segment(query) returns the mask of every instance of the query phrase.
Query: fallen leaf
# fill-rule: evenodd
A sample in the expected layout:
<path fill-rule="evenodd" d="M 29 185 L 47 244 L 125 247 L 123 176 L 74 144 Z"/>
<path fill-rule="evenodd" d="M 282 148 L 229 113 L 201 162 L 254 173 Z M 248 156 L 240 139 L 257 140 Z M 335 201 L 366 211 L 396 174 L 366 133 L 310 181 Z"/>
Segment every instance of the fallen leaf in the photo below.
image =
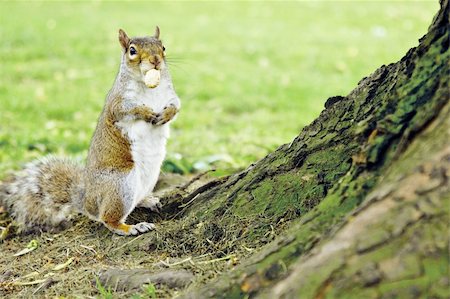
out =
<path fill-rule="evenodd" d="M 28 253 L 38 248 L 39 244 L 37 240 L 33 239 L 27 245 L 27 247 L 14 254 L 15 257 L 20 256 Z"/>
<path fill-rule="evenodd" d="M 64 263 L 56 265 L 52 270 L 54 271 L 58 271 L 63 269 L 72 263 L 74 259 L 73 258 L 72 256 L 71 258 L 70 258 Z"/>

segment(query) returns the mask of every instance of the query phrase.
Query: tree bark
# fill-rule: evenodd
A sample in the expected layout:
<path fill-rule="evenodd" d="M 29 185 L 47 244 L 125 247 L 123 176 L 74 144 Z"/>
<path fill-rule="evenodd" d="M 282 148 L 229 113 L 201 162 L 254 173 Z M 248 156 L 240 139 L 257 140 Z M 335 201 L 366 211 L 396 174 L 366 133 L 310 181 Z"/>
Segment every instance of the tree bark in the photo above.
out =
<path fill-rule="evenodd" d="M 167 251 L 172 256 L 209 253 L 214 252 L 218 258 L 236 254 L 246 258 L 236 267 L 220 275 L 216 280 L 192 285 L 183 296 L 193 298 L 233 298 L 249 296 L 270 298 L 381 297 L 449 297 L 448 258 L 449 245 L 448 228 L 450 191 L 448 181 L 450 170 L 449 122 L 450 114 L 448 80 L 449 67 L 448 0 L 444 0 L 426 35 L 421 39 L 418 47 L 411 49 L 399 62 L 383 66 L 361 81 L 349 95 L 329 98 L 325 104 L 325 110 L 290 143 L 282 146 L 241 173 L 210 182 L 191 193 L 180 189 L 167 197 L 164 215 L 168 218 L 167 229 L 151 239 L 151 248 Z"/>

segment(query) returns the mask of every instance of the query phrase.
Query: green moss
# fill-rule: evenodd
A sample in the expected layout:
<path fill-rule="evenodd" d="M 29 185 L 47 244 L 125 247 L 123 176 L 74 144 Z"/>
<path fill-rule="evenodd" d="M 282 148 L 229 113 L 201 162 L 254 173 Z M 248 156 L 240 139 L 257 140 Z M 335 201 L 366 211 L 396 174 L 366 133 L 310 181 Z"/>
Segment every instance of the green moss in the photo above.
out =
<path fill-rule="evenodd" d="M 428 296 L 429 292 L 428 292 L 430 285 L 428 279 L 425 277 L 419 277 L 421 278 L 403 280 L 395 282 L 381 284 L 377 289 L 378 289 L 381 296 L 388 296 L 396 298 L 429 298 Z"/>
<path fill-rule="evenodd" d="M 325 298 L 330 299 L 336 298 L 355 299 L 363 299 L 361 298 L 368 299 L 377 299 L 379 298 L 379 294 L 376 289 L 370 288 L 363 288 L 355 286 L 352 287 L 345 291 L 345 293 L 342 293 L 339 287 L 341 286 L 337 285 L 331 285 L 327 291 L 325 295 Z"/>
<path fill-rule="evenodd" d="M 450 263 L 448 253 L 448 247 L 446 250 L 439 253 L 443 254 L 434 254 L 429 256 L 422 259 L 423 268 L 424 272 L 423 274 L 432 281 L 437 281 L 444 277 L 449 277 L 449 265 Z"/>
<path fill-rule="evenodd" d="M 266 215 L 271 216 L 280 216 L 286 213 L 286 210 L 291 210 L 297 215 L 302 214 L 306 212 L 305 203 L 306 200 L 314 200 L 314 190 L 318 186 L 313 186 L 307 182 L 305 182 L 296 174 L 292 173 L 288 173 L 277 176 L 271 182 L 270 202 L 265 211 Z M 257 195 L 260 200 L 264 200 L 264 196 L 268 196 L 263 192 L 258 192 Z M 254 191 L 263 191 L 258 188 Z"/>
<path fill-rule="evenodd" d="M 238 196 L 234 203 L 234 213 L 238 216 L 244 218 L 248 218 L 257 215 L 262 214 L 266 208 L 273 199 L 273 187 L 271 183 L 267 181 L 263 181 L 257 188 L 249 192 Z"/>

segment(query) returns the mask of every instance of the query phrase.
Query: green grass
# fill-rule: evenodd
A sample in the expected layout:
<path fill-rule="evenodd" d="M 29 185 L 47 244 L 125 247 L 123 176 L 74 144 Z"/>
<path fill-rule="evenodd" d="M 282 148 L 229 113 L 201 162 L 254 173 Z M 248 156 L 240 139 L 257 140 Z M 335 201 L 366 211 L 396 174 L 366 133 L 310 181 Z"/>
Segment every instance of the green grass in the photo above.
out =
<path fill-rule="evenodd" d="M 105 299 L 113 299 L 114 297 L 113 292 L 112 292 L 110 287 L 107 289 L 102 285 L 97 277 L 96 278 L 96 286 L 101 296 L 100 298 Z"/>
<path fill-rule="evenodd" d="M 219 167 L 244 167 L 283 143 L 290 142 L 300 130 L 319 114 L 327 97 L 335 95 L 346 95 L 362 77 L 368 75 L 381 65 L 396 61 L 424 34 L 438 8 L 438 1 L 416 2 L 242 2 L 54 2 L 32 3 L 1 2 L 0 10 L 0 178 L 7 170 L 17 168 L 24 162 L 48 153 L 56 153 L 84 159 L 98 115 L 116 74 L 121 54 L 117 36 L 117 28 L 123 28 L 131 35 L 152 34 L 155 25 L 159 25 L 171 64 L 172 75 L 183 106 L 178 119 L 174 124 L 168 150 L 171 161 L 182 157 L 184 164 L 201 166 L 219 160 Z"/>

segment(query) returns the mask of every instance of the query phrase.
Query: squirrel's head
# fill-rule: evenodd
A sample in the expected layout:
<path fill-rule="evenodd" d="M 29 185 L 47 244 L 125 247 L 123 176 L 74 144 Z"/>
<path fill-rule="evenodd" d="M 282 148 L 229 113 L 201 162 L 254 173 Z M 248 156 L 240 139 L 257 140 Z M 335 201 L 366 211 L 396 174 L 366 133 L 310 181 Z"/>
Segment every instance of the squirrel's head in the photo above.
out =
<path fill-rule="evenodd" d="M 139 37 L 129 38 L 127 34 L 121 29 L 119 29 L 119 41 L 123 50 L 123 63 L 136 75 L 141 75 L 143 80 L 146 73 L 151 69 L 162 70 L 166 67 L 165 62 L 165 49 L 160 39 L 159 40 L 160 32 L 158 25 L 153 36 L 145 37 Z"/>

